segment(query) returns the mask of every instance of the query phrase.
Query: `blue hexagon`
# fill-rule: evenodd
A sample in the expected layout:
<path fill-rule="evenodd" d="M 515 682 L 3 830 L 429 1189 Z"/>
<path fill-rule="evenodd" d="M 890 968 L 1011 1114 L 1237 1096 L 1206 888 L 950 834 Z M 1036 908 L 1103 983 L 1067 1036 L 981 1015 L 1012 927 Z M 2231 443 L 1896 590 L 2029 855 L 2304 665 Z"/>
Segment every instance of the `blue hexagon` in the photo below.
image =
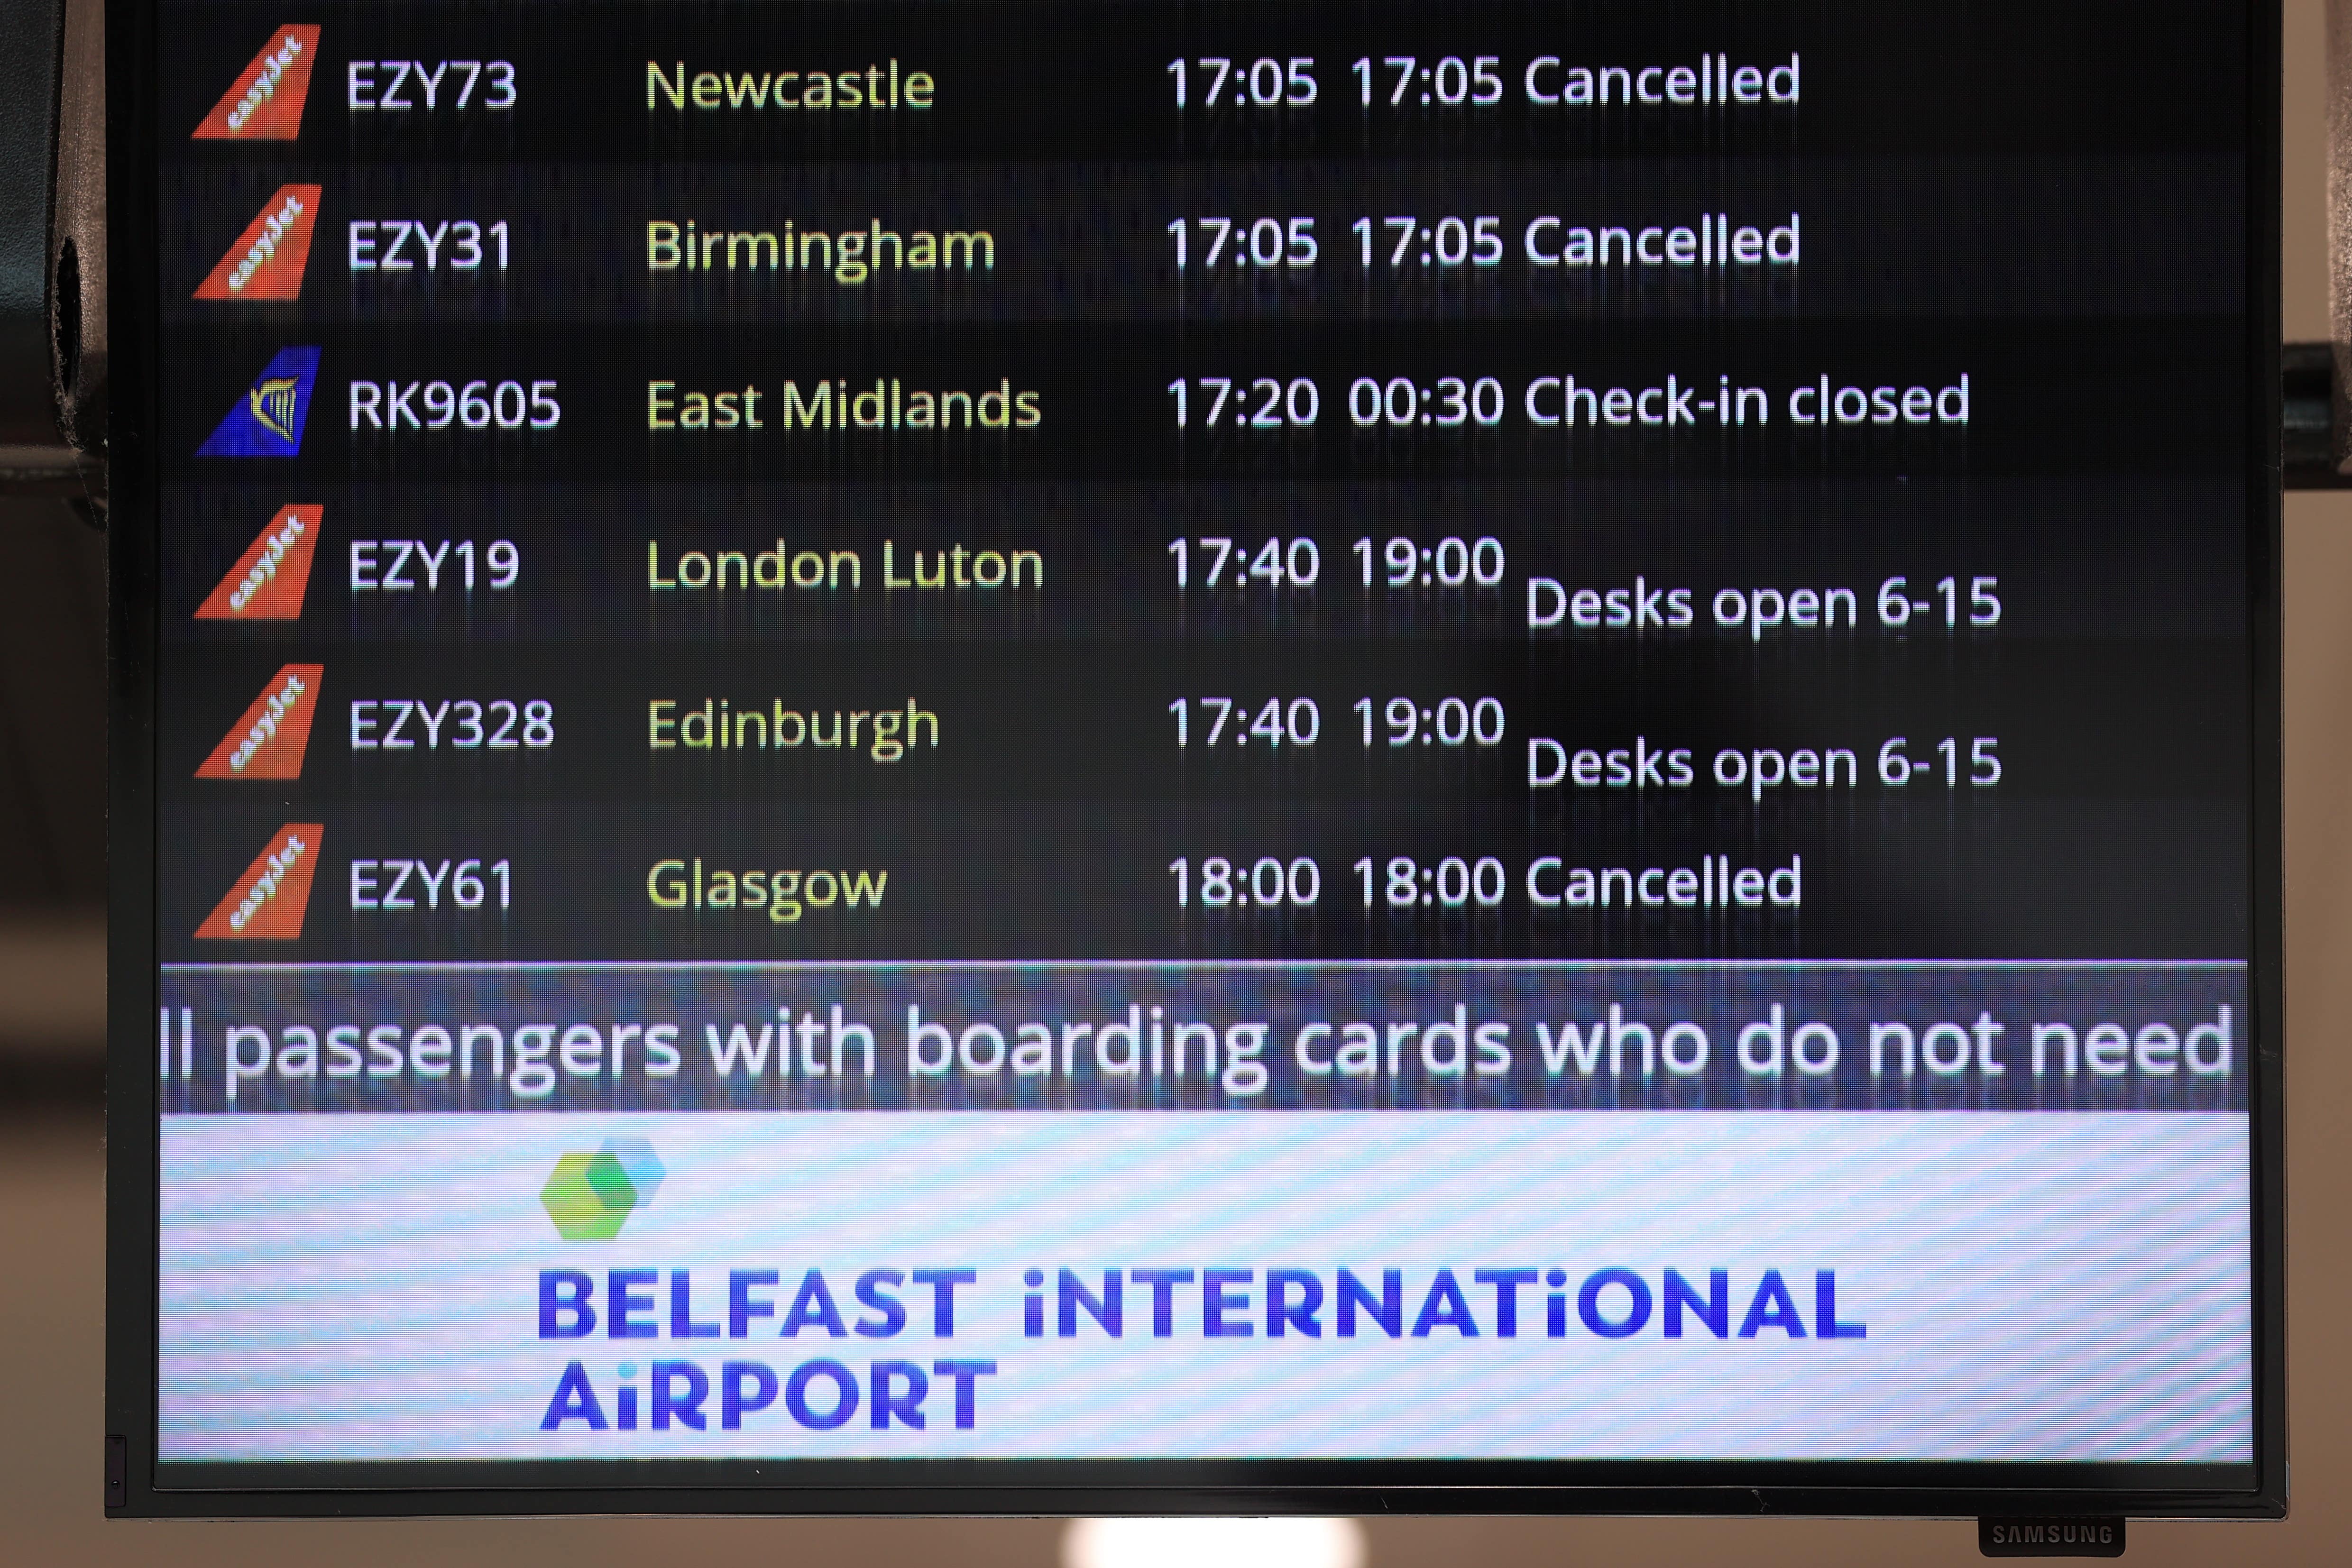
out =
<path fill-rule="evenodd" d="M 601 1152 L 613 1155 L 625 1172 L 639 1205 L 649 1205 L 665 1177 L 666 1170 L 648 1139 L 636 1136 L 608 1137 L 602 1145 Z"/>

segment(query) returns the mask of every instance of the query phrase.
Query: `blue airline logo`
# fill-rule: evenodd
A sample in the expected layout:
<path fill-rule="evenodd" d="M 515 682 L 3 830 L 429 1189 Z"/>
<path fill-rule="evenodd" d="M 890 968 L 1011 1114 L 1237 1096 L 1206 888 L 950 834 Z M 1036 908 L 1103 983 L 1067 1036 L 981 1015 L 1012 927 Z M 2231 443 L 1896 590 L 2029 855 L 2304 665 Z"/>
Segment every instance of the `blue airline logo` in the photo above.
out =
<path fill-rule="evenodd" d="M 291 457 L 299 452 L 320 354 L 319 346 L 282 348 L 198 450 L 198 455 Z"/>

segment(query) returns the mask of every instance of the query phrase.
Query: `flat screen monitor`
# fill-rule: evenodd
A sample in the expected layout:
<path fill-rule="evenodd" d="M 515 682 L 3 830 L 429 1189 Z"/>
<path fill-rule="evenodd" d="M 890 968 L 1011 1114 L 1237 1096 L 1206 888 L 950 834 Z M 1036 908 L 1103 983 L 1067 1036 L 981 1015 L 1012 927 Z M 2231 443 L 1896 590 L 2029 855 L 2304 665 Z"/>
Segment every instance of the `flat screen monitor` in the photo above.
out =
<path fill-rule="evenodd" d="M 2277 1514 L 2283 1508 L 2275 7 L 2000 0 L 1961 5 L 1033 0 L 122 2 L 112 7 L 113 922 L 109 1427 L 119 1511 L 151 1514 L 669 1511 L 1241 1511 L 1408 1509 Z"/>

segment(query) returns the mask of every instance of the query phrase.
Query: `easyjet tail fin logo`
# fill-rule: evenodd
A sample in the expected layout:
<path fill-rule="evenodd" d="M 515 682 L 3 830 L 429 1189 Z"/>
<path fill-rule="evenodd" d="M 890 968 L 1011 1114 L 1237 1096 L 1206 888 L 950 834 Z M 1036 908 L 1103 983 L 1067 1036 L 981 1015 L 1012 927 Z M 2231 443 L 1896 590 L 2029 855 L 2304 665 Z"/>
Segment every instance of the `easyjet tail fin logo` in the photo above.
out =
<path fill-rule="evenodd" d="M 242 621 L 296 620 L 300 616 L 324 507 L 315 504 L 295 504 L 281 507 L 195 612 L 196 619 Z"/>
<path fill-rule="evenodd" d="M 282 826 L 194 935 L 199 939 L 290 940 L 299 937 L 323 835 L 322 824 L 291 823 Z"/>
<path fill-rule="evenodd" d="M 289 141 L 298 137 L 321 28 L 316 25 L 287 25 L 278 29 L 193 133 L 194 138 L 248 141 Z"/>
<path fill-rule="evenodd" d="M 322 187 L 317 184 L 282 184 L 192 296 L 201 300 L 294 300 L 299 296 Z"/>
<path fill-rule="evenodd" d="M 323 664 L 305 664 L 283 665 L 195 772 L 196 778 L 225 779 L 295 779 L 300 777 L 323 676 Z"/>

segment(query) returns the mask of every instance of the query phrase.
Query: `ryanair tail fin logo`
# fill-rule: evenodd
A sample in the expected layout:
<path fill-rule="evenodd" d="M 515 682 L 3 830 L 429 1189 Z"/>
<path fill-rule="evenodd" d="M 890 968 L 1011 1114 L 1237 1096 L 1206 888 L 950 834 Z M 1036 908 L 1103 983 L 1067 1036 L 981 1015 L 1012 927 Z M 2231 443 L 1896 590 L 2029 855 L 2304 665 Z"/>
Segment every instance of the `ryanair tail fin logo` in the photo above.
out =
<path fill-rule="evenodd" d="M 201 300 L 293 300 L 299 297 L 322 187 L 317 184 L 281 185 L 192 296 Z"/>
<path fill-rule="evenodd" d="M 256 385 L 248 394 L 250 411 L 255 418 L 270 434 L 291 443 L 298 439 L 293 422 L 299 409 L 299 382 L 292 376 L 264 380 Z"/>
<path fill-rule="evenodd" d="M 286 621 L 299 619 L 324 509 L 317 504 L 296 504 L 281 507 L 196 611 L 195 620 Z"/>
<path fill-rule="evenodd" d="M 281 667 L 195 772 L 198 779 L 287 780 L 299 779 L 322 684 L 323 664 L 296 664 Z"/>
<path fill-rule="evenodd" d="M 194 934 L 197 939 L 293 940 L 300 936 L 323 834 L 321 823 L 289 823 L 281 827 Z"/>
<path fill-rule="evenodd" d="M 199 140 L 291 141 L 298 137 L 321 28 L 316 25 L 282 26 L 232 84 L 192 135 Z"/>
<path fill-rule="evenodd" d="M 282 348 L 250 386 L 241 402 L 233 408 L 198 450 L 198 455 L 288 457 L 299 455 L 321 350 L 315 346 Z"/>

